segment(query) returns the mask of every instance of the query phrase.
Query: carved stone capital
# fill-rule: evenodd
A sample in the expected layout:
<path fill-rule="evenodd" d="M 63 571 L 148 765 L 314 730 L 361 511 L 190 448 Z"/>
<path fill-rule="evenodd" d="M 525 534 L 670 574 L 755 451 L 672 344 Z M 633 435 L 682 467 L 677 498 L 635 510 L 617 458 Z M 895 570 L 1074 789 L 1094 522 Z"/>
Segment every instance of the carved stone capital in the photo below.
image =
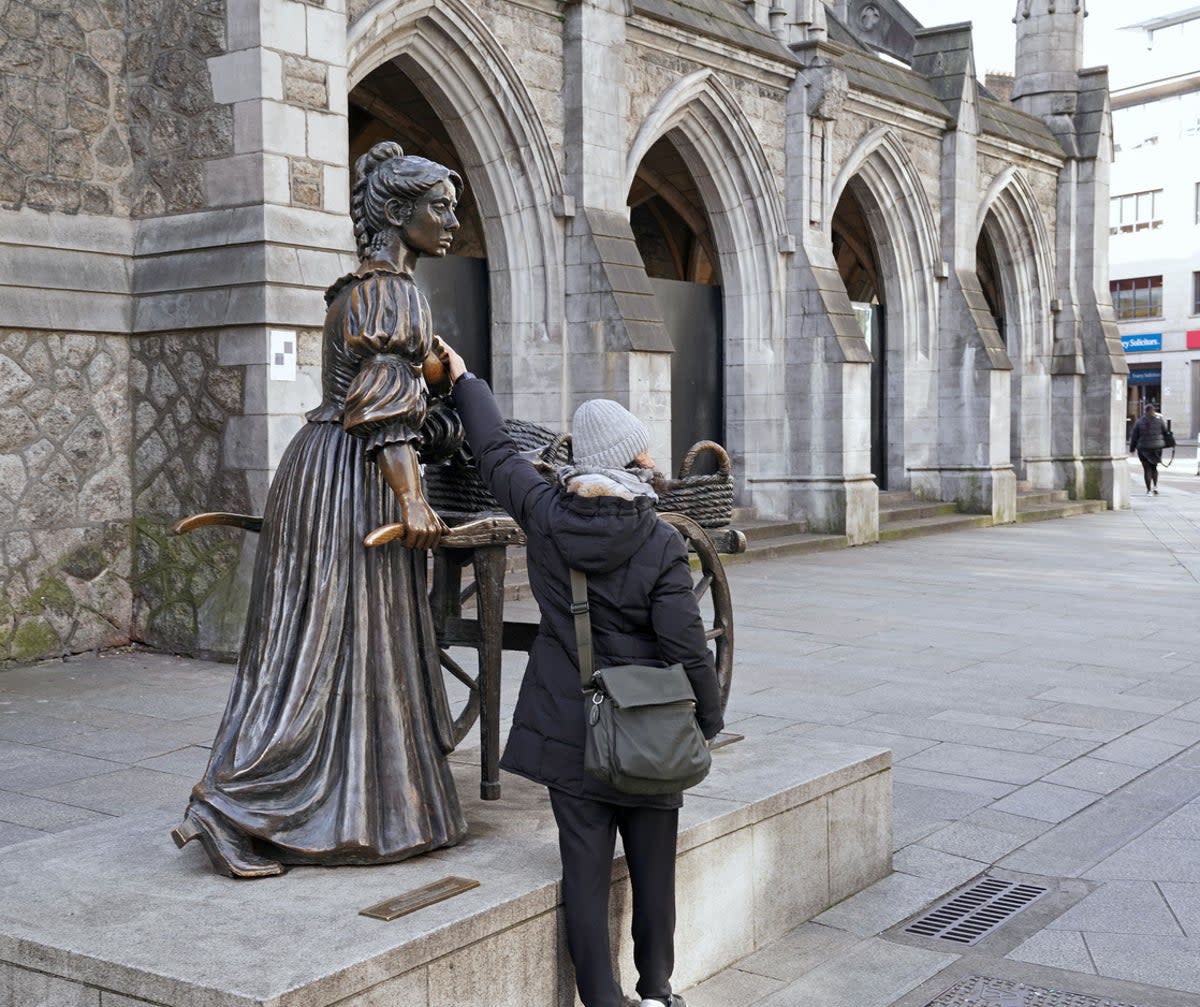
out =
<path fill-rule="evenodd" d="M 840 113 L 849 90 L 847 76 L 844 70 L 833 64 L 807 68 L 802 74 L 809 92 L 809 113 L 812 117 L 823 120 L 834 120 Z"/>

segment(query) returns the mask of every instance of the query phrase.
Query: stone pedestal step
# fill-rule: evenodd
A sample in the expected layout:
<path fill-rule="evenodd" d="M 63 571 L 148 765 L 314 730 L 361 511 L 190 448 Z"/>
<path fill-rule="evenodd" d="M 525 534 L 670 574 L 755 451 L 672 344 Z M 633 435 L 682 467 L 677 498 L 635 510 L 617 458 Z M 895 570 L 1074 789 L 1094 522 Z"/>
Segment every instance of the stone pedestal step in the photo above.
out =
<path fill-rule="evenodd" d="M 1029 505 L 1023 500 L 1019 500 L 1016 521 L 1021 523 L 1082 515 L 1107 511 L 1107 505 L 1104 501 L 1094 500 L 1071 501 L 1067 500 Z"/>
<path fill-rule="evenodd" d="M 767 539 L 772 539 L 784 536 L 806 535 L 808 532 L 807 523 L 798 521 L 788 522 L 776 522 L 752 517 L 748 517 L 739 522 L 733 520 L 732 525 L 745 535 L 748 548 L 752 547 L 757 542 Z"/>
<path fill-rule="evenodd" d="M 1019 491 L 1017 495 L 1017 504 L 1018 510 L 1026 509 L 1045 504 L 1070 501 L 1069 493 L 1065 490 L 1046 490 L 1042 489 L 1032 490 Z"/>
<path fill-rule="evenodd" d="M 93 824 L 9 847 L 0 854 L 0 1002 L 6 1005 L 170 1007 L 363 1007 L 460 1004 L 466 1007 L 565 1006 L 576 1002 L 562 934 L 558 841 L 544 787 L 506 776 L 502 802 L 476 799 L 477 761 L 464 751 L 452 762 L 470 831 L 461 845 L 387 866 L 292 869 L 286 876 L 237 883 L 213 873 L 197 843 L 179 852 L 168 838 L 179 808 L 162 809 Z M 714 752 L 712 775 L 692 791 L 681 812 L 677 860 L 679 913 L 675 983 L 685 989 L 772 943 L 805 921 L 890 873 L 892 791 L 889 751 L 871 746 L 748 732 L 745 739 Z M 479 882 L 474 889 L 388 922 L 361 916 L 359 910 L 453 877 Z M 622 932 L 618 956 L 625 989 L 634 986 L 625 864 L 619 857 L 613 869 L 613 904 Z"/>
<path fill-rule="evenodd" d="M 886 506 L 882 499 L 879 511 L 879 522 L 881 529 L 886 525 L 926 518 L 953 515 L 959 513 L 956 504 L 952 502 L 914 500 L 910 502 L 887 501 Z"/>
<path fill-rule="evenodd" d="M 884 524 L 881 519 L 880 532 L 880 541 L 889 541 L 969 528 L 987 527 L 994 524 L 990 515 L 967 514 L 959 513 L 952 508 L 950 512 L 934 516 L 911 518 L 894 521 Z"/>
<path fill-rule="evenodd" d="M 722 563 L 726 565 L 758 559 L 769 559 L 784 556 L 827 551 L 844 548 L 849 544 L 845 535 L 826 535 L 806 533 L 784 532 L 779 534 L 769 535 L 762 534 L 748 540 L 746 552 L 739 554 L 722 556 Z"/>

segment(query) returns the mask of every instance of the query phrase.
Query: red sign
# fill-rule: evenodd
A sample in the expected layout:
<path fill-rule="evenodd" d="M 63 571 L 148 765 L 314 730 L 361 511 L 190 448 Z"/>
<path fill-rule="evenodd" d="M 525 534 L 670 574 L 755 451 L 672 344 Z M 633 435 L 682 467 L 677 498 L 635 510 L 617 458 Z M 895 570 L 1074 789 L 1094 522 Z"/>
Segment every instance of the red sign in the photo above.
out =
<path fill-rule="evenodd" d="M 1200 349 L 1200 330 L 1192 330 L 1186 332 L 1186 347 L 1189 349 Z"/>

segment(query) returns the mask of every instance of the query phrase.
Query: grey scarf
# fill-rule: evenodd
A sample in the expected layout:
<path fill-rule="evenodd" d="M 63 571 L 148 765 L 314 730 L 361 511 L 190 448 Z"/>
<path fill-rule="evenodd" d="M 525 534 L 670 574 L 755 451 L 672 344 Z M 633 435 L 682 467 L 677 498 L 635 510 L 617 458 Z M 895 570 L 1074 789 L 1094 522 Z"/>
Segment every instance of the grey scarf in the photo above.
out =
<path fill-rule="evenodd" d="M 567 465 L 559 468 L 556 473 L 559 483 L 569 492 L 584 496 L 613 496 L 629 500 L 642 496 L 646 496 L 655 502 L 659 497 L 650 483 L 656 475 L 653 469 L 641 469 L 587 468 Z"/>

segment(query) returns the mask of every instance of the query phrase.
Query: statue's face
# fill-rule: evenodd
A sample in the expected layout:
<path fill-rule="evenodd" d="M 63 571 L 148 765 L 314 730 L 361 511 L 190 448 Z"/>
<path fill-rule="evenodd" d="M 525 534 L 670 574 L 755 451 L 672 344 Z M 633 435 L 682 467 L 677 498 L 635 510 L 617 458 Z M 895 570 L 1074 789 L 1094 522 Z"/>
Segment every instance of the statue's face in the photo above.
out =
<path fill-rule="evenodd" d="M 421 254 L 433 256 L 444 256 L 452 243 L 453 233 L 460 225 L 454 212 L 457 202 L 455 188 L 449 180 L 442 180 L 418 197 L 414 202 L 410 217 L 400 228 L 401 236 L 407 245 Z"/>

